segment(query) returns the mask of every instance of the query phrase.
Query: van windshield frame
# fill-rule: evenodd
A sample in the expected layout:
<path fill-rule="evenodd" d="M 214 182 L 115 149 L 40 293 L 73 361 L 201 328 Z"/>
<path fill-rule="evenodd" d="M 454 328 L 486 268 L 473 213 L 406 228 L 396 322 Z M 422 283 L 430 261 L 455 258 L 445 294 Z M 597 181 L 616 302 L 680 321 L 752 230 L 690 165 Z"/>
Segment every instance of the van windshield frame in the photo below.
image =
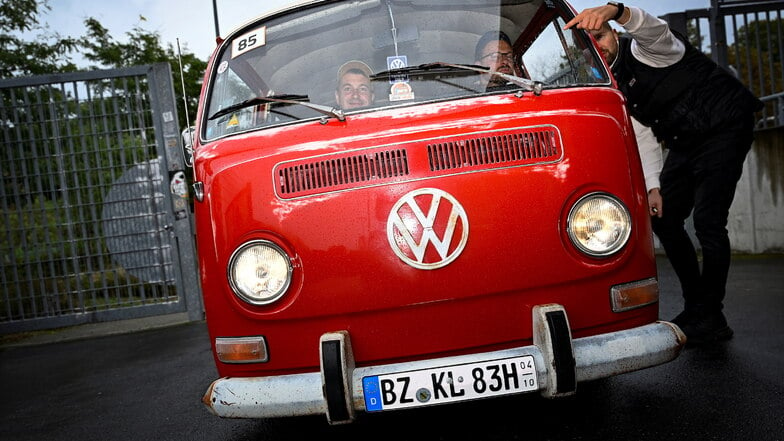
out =
<path fill-rule="evenodd" d="M 533 91 L 531 84 L 539 82 L 544 89 L 611 85 L 610 74 L 588 34 L 581 30 L 563 30 L 564 25 L 573 15 L 571 8 L 561 0 L 492 0 L 447 2 L 443 0 L 356 0 L 349 2 L 324 1 L 314 2 L 253 21 L 231 34 L 218 48 L 206 89 L 206 105 L 202 112 L 200 138 L 208 141 L 232 134 L 343 115 L 493 94 Z M 512 81 L 493 81 L 490 74 L 480 71 L 494 68 L 486 56 L 480 59 L 479 39 L 488 31 L 501 32 L 509 37 L 510 52 L 490 53 L 490 61 L 507 58 L 514 71 L 506 73 Z M 348 61 L 362 61 L 371 72 L 353 70 L 354 75 L 368 73 L 369 89 L 356 92 L 349 84 L 340 90 L 338 72 Z M 439 63 L 453 67 L 437 69 L 417 69 Z M 341 94 L 353 94 L 354 102 L 340 101 Z M 281 96 L 298 98 L 294 100 L 274 99 Z M 365 94 L 364 100 L 355 95 Z"/>

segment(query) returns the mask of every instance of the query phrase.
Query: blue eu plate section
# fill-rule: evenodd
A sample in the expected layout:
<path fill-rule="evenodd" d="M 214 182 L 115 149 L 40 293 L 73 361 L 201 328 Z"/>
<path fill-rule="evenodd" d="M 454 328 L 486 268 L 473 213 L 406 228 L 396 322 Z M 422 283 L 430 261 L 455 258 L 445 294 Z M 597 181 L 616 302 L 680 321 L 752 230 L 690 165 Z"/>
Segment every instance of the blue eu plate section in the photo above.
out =
<path fill-rule="evenodd" d="M 366 410 L 369 412 L 382 410 L 380 390 L 378 376 L 363 377 L 363 384 L 365 403 Z"/>

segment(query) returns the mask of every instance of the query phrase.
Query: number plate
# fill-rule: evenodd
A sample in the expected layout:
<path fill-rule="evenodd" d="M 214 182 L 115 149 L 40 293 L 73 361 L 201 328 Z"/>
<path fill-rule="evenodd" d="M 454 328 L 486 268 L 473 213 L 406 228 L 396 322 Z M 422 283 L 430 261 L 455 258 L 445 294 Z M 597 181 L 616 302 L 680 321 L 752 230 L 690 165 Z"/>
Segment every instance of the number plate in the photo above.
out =
<path fill-rule="evenodd" d="M 485 362 L 464 364 L 375 376 L 363 377 L 363 384 L 365 407 L 368 412 L 430 405 L 538 390 L 534 359 L 531 355 Z"/>

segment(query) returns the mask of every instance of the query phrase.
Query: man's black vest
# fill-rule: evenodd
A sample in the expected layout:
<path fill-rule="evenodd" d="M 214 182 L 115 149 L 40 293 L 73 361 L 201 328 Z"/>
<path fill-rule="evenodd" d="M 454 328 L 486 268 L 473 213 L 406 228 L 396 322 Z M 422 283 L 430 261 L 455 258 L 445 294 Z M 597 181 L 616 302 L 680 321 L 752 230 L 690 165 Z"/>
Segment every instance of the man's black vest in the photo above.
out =
<path fill-rule="evenodd" d="M 680 34 L 673 32 L 684 43 L 686 50 L 682 59 L 673 65 L 662 68 L 651 67 L 635 59 L 631 52 L 631 37 L 627 35 L 620 36 L 618 57 L 613 66 L 613 73 L 621 90 L 627 99 L 627 104 L 631 114 L 642 123 L 651 127 L 655 135 L 670 148 L 687 147 L 692 141 L 722 128 L 737 125 L 738 121 L 748 122 L 752 113 L 762 108 L 763 104 L 741 83 L 731 74 L 696 49 Z"/>

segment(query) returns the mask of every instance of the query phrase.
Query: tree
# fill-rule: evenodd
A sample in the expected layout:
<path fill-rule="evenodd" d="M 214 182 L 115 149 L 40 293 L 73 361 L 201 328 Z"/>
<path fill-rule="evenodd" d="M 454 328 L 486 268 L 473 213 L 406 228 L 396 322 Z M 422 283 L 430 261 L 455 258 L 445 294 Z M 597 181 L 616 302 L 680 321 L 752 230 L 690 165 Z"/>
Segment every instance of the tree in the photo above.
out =
<path fill-rule="evenodd" d="M 784 19 L 764 21 L 760 20 L 751 22 L 738 29 L 736 42 L 730 48 L 728 56 L 730 64 L 738 67 L 738 73 L 740 78 L 749 82 L 748 86 L 759 96 L 769 95 L 781 91 L 784 86 L 784 73 L 781 62 L 782 52 L 779 45 L 781 32 L 784 27 Z"/>
<path fill-rule="evenodd" d="M 162 45 L 160 33 L 149 31 L 138 25 L 124 35 L 128 38 L 125 42 L 118 41 L 97 19 L 90 17 L 85 20 L 85 35 L 79 38 L 64 37 L 50 31 L 42 24 L 40 17 L 51 10 L 47 0 L 0 0 L 0 78 L 68 72 L 91 69 L 120 68 L 168 61 L 172 68 L 180 127 L 186 127 L 185 108 L 182 93 L 178 51 L 172 44 Z M 195 115 L 206 62 L 186 50 L 182 51 L 182 68 L 188 105 L 188 115 Z M 71 60 L 71 55 L 81 54 L 94 65 L 77 67 Z M 33 33 L 36 38 L 32 41 L 24 40 L 21 33 Z M 147 20 L 140 16 L 140 23 Z"/>
<path fill-rule="evenodd" d="M 179 54 L 172 44 L 168 44 L 164 49 L 162 45 L 159 33 L 147 31 L 138 25 L 126 34 L 127 42 L 121 42 L 114 39 L 106 28 L 93 18 L 87 18 L 85 22 L 87 33 L 80 44 L 86 59 L 97 64 L 91 68 L 119 68 L 138 65 L 162 62 L 168 62 L 171 66 L 175 89 L 180 127 L 185 127 L 189 125 L 185 120 L 186 113 L 182 97 Z M 186 96 L 188 97 L 188 115 L 195 116 L 203 75 L 207 63 L 199 59 L 193 54 L 184 50 L 181 57 Z M 140 15 L 140 21 L 147 21 L 144 17 Z"/>
<path fill-rule="evenodd" d="M 69 55 L 78 49 L 78 45 L 75 39 L 50 32 L 47 28 L 41 25 L 38 18 L 41 13 L 49 10 L 48 0 L 0 0 L 0 78 L 43 74 L 54 72 L 63 72 L 76 71 L 76 66 L 69 60 Z M 17 34 L 31 31 L 40 33 L 35 41 L 26 41 Z"/>

